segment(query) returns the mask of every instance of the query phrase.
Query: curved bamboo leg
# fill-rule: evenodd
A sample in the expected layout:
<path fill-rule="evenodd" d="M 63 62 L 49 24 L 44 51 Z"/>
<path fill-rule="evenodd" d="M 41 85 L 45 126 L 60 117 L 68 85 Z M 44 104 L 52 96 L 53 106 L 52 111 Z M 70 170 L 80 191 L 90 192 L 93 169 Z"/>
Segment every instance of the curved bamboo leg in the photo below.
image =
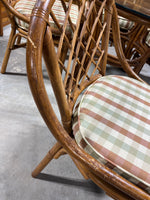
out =
<path fill-rule="evenodd" d="M 18 35 L 16 44 L 19 45 L 21 42 L 21 36 L 19 36 Z"/>
<path fill-rule="evenodd" d="M 138 74 L 139 74 L 142 69 L 143 66 L 146 62 L 150 56 L 150 50 L 149 49 L 145 52 L 144 56 L 143 54 L 140 60 L 139 65 L 136 66 L 138 67 L 134 67 L 134 72 Z"/>
<path fill-rule="evenodd" d="M 11 30 L 11 31 L 8 42 L 5 54 L 2 65 L 1 70 L 2 75 L 4 73 L 5 73 L 7 66 L 7 65 L 9 58 L 12 48 L 13 43 L 12 45 L 12 43 L 14 35 L 15 35 L 16 29 L 12 27 Z"/>
<path fill-rule="evenodd" d="M 118 18 L 117 10 L 115 4 L 113 5 L 113 9 L 112 26 L 112 31 L 114 44 L 117 55 L 120 62 L 122 66 L 122 67 L 124 70 L 129 76 L 138 80 L 144 82 L 132 69 L 128 63 L 125 57 L 122 47 L 120 35 L 120 31 L 119 27 Z"/>
<path fill-rule="evenodd" d="M 78 162 L 75 158 L 71 157 L 76 166 L 84 178 L 87 180 L 89 179 L 88 174 L 88 172 L 83 165 L 80 165 L 82 164 Z"/>
<path fill-rule="evenodd" d="M 134 200 L 133 198 L 116 188 L 112 185 L 105 181 L 100 178 L 96 177 L 98 176 L 93 173 L 91 172 L 90 171 L 89 175 L 92 181 L 102 189 L 106 192 L 107 195 L 111 197 L 115 200 Z"/>
<path fill-rule="evenodd" d="M 59 151 L 55 154 L 54 159 L 57 159 L 61 156 L 67 154 L 66 150 L 62 147 Z"/>
<path fill-rule="evenodd" d="M 32 173 L 32 177 L 37 177 L 39 174 L 47 165 L 54 157 L 57 153 L 62 147 L 58 142 L 52 147 L 52 148 L 46 155 L 43 159 L 33 171 Z"/>

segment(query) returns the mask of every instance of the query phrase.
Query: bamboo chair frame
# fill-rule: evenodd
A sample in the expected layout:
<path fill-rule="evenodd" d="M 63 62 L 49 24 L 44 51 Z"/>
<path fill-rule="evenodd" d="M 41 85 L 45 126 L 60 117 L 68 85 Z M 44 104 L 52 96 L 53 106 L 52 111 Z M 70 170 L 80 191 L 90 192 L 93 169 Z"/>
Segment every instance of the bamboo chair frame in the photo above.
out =
<path fill-rule="evenodd" d="M 66 10 L 66 15 L 63 27 L 59 28 L 61 33 L 57 51 L 55 48 L 51 30 L 48 20 L 49 14 L 52 14 L 51 8 L 55 0 L 50 0 L 44 1 L 38 0 L 33 10 L 29 30 L 27 46 L 27 70 L 30 87 L 35 101 L 39 110 L 49 129 L 56 139 L 57 143 L 51 149 L 32 173 L 32 177 L 37 177 L 39 174 L 47 165 L 51 160 L 67 153 L 72 159 L 86 180 L 87 179 L 91 179 L 109 195 L 113 198 L 121 200 L 130 199 L 148 200 L 150 197 L 147 193 L 133 184 L 126 180 L 110 169 L 99 162 L 84 151 L 77 145 L 73 137 L 72 130 L 72 115 L 77 99 L 84 89 L 85 89 L 98 78 L 106 74 L 105 73 L 107 60 L 107 53 L 111 22 L 112 19 L 113 29 L 119 33 L 119 29 L 117 19 L 117 13 L 114 1 L 112 0 L 105 0 L 101 1 L 93 0 L 89 1 L 89 9 L 86 16 L 85 7 L 86 0 L 76 2 L 80 5 L 80 9 L 77 23 L 75 27 L 72 27 L 72 39 L 69 41 L 66 31 L 66 27 L 67 23 L 71 23 L 69 20 L 69 11 L 72 4 L 72 0 L 69 1 L 69 6 Z M 47 70 L 58 105 L 61 118 L 61 121 L 59 121 L 49 99 L 45 88 L 42 71 L 42 53 L 45 61 Z M 124 68 L 128 73 L 131 76 L 140 80 L 140 79 L 131 69 L 121 53 L 122 52 L 121 45 L 116 36 L 115 41 L 116 41 L 117 51 Z M 61 51 L 63 50 L 63 46 L 67 46 L 69 55 L 65 54 L 68 61 L 67 63 L 62 62 Z M 104 20 L 102 20 L 102 14 L 103 8 L 105 12 Z M 95 66 L 89 75 L 89 70 L 93 64 Z M 98 60 L 95 59 L 97 54 L 100 55 Z M 53 18 L 58 27 L 57 20 Z"/>
<path fill-rule="evenodd" d="M 7 66 L 11 51 L 22 47 L 26 47 L 26 42 L 21 42 L 21 38 L 25 38 L 27 41 L 28 37 L 28 30 L 24 30 L 26 29 L 20 27 L 16 22 L 15 18 L 17 18 L 22 21 L 28 24 L 29 24 L 30 19 L 26 16 L 18 12 L 14 7 L 15 3 L 19 0 L 1 0 L 6 9 L 8 16 L 10 20 L 11 26 L 11 32 L 9 38 L 2 65 L 1 70 L 1 72 L 2 74 L 6 72 L 6 70 Z M 58 26 L 58 28 L 52 28 L 52 31 L 56 47 L 59 42 L 60 36 L 59 38 L 60 32 L 61 26 L 60 26 L 58 21 L 56 21 L 58 19 L 55 19 L 55 23 L 56 22 Z M 65 52 L 67 52 L 67 49 L 64 49 L 64 51 L 62 51 L 62 61 L 64 56 L 65 58 Z M 72 28 L 74 27 L 73 23 L 69 23 Z M 56 16 L 54 15 L 53 11 L 51 15 L 52 17 L 52 18 Z M 63 4 L 65 10 L 66 10 L 66 6 L 67 5 Z M 78 3 L 76 1 L 76 0 L 74 0 L 74 4 Z M 71 19 L 68 20 L 71 22 Z"/>
<path fill-rule="evenodd" d="M 9 58 L 11 51 L 16 49 L 19 48 L 24 47 L 26 46 L 26 42 L 21 42 L 21 38 L 23 38 L 27 39 L 28 32 L 26 30 L 22 29 L 17 25 L 15 21 L 15 17 L 16 17 L 21 20 L 29 24 L 29 19 L 25 16 L 16 11 L 13 7 L 16 1 L 14 0 L 1 0 L 6 9 L 8 16 L 10 20 L 11 26 L 11 31 L 8 42 L 6 49 L 5 54 L 2 65 L 1 69 L 1 73 L 5 73 L 7 66 Z"/>
<path fill-rule="evenodd" d="M 125 31 L 121 31 L 121 40 L 123 49 L 125 56 L 128 61 L 129 65 L 133 68 L 136 74 L 139 74 L 143 67 L 146 62 L 148 62 L 148 60 L 150 56 L 150 48 L 145 42 L 146 38 L 148 33 L 147 26 L 136 23 L 135 24 L 131 30 Z M 108 63 L 115 66 L 121 67 L 121 66 L 117 58 L 118 57 L 112 56 L 114 55 L 109 55 L 108 59 Z M 112 34 L 111 36 L 111 42 L 112 40 Z"/>
<path fill-rule="evenodd" d="M 150 48 L 146 43 L 146 38 L 148 34 L 148 29 L 150 25 L 149 20 L 144 18 L 139 17 L 138 15 L 132 14 L 129 12 L 127 12 L 122 9 L 118 6 L 117 8 L 119 16 L 121 16 L 129 20 L 134 22 L 134 26 L 131 29 L 126 32 L 122 31 L 123 30 L 120 31 L 121 35 L 121 40 L 123 49 L 125 56 L 128 61 L 129 65 L 133 68 L 136 74 L 139 74 L 143 66 L 147 61 L 147 64 L 150 57 Z M 115 56 L 109 55 L 108 57 L 108 61 L 109 63 L 119 67 L 121 66 L 118 60 Z"/>

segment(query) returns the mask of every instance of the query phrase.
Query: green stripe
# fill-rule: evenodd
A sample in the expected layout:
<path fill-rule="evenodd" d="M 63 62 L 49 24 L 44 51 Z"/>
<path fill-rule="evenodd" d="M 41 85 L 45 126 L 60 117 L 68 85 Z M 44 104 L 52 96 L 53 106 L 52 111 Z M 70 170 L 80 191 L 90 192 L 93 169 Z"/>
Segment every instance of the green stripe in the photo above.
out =
<path fill-rule="evenodd" d="M 124 87 L 128 90 L 130 90 L 136 92 L 137 95 L 141 94 L 142 90 L 142 89 L 135 86 L 134 87 L 130 84 L 132 83 L 128 83 L 128 78 L 127 81 L 120 79 L 116 77 L 115 76 L 112 80 L 112 77 L 109 77 L 109 80 L 111 81 L 107 81 L 106 79 L 106 82 L 113 84 L 113 83 L 110 82 L 114 82 L 114 84 L 114 85 L 119 87 L 120 89 L 120 85 Z M 145 98 L 150 99 L 150 97 L 149 93 L 145 91 L 145 95 L 143 92 L 142 94 Z M 130 79 L 135 83 L 136 83 L 144 87 L 145 85 L 143 86 L 144 85 L 139 83 L 141 82 L 135 82 L 137 81 Z M 146 88 L 150 89 L 150 87 L 148 86 L 146 87 L 144 88 Z"/>
<path fill-rule="evenodd" d="M 99 101 L 95 101 L 90 99 L 89 100 L 87 95 L 86 98 L 85 97 L 82 103 L 82 107 L 81 105 L 82 109 L 84 107 L 86 107 L 87 109 L 88 105 L 91 105 L 100 110 L 104 112 L 109 114 L 118 120 L 119 119 L 120 121 L 125 123 L 131 126 L 140 131 L 141 131 L 142 135 L 143 133 L 145 134 L 149 136 L 150 136 L 150 130 L 129 119 L 125 117 L 120 115 L 120 113 L 118 113 L 112 110 L 107 106 L 106 106 L 99 104 Z"/>
<path fill-rule="evenodd" d="M 102 138 L 106 140 L 107 141 L 108 141 L 121 149 L 122 149 L 134 156 L 136 158 L 138 158 L 144 162 L 148 164 L 150 164 L 150 156 L 146 155 L 137 149 L 131 146 L 124 142 L 125 141 L 120 140 L 112 135 L 111 135 L 108 133 L 104 131 L 103 131 L 98 127 L 97 127 L 94 125 L 84 120 L 80 119 L 81 124 L 80 125 L 81 129 L 83 127 L 87 129 L 87 130 L 84 136 L 88 137 L 88 130 L 89 130 L 93 133 L 97 135 L 99 135 L 99 142 L 101 137 Z M 82 135 L 84 134 L 82 131 Z"/>
<path fill-rule="evenodd" d="M 132 106 L 132 107 L 141 111 L 144 113 L 148 114 L 149 116 L 150 114 L 150 109 L 148 110 L 149 109 L 145 109 L 145 107 L 140 105 L 136 103 L 133 103 L 135 102 L 130 100 L 126 97 L 125 97 L 124 93 L 123 96 L 116 95 L 118 94 L 112 89 L 111 91 L 102 86 L 101 88 L 99 85 L 95 85 L 92 89 L 92 92 L 96 92 L 96 93 L 98 92 L 93 90 L 95 89 L 99 91 L 99 95 L 103 94 L 104 97 L 105 94 L 104 93 L 108 94 L 111 97 L 115 98 L 119 100 L 123 103 L 123 102 L 127 103 L 127 104 Z M 84 100 L 85 99 L 87 94 L 84 96 Z M 89 91 L 91 91 L 90 89 Z"/>

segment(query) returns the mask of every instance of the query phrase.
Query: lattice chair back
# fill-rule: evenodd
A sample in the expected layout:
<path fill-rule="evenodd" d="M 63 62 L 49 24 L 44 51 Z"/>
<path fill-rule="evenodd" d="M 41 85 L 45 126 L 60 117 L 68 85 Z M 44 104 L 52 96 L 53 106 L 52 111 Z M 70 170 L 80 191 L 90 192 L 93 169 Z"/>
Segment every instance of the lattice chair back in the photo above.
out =
<path fill-rule="evenodd" d="M 32 36 L 31 32 L 29 33 L 30 37 L 30 44 L 32 40 L 31 48 L 36 48 L 38 44 L 42 52 L 42 41 L 39 42 L 39 40 L 44 39 L 43 55 L 46 63 L 49 75 L 59 106 L 63 124 L 66 129 L 71 131 L 71 121 L 72 111 L 77 98 L 82 91 L 99 77 L 105 74 L 107 56 L 107 52 L 109 37 L 109 29 L 111 22 L 111 12 L 110 8 L 111 4 L 111 1 L 100 1 L 94 0 L 89 2 L 85 1 L 76 1 L 79 11 L 77 20 L 75 21 L 72 20 L 72 16 L 71 9 L 74 2 L 70 1 L 66 3 L 64 0 L 61 0 L 62 8 L 64 9 L 65 17 L 62 24 L 54 13 L 50 8 L 53 4 L 53 1 L 47 2 L 49 3 L 49 12 L 44 12 L 47 10 L 40 10 L 36 7 L 42 4 L 38 2 L 33 11 L 32 16 L 32 22 L 35 21 L 34 25 L 38 23 L 39 30 L 43 24 L 46 28 L 41 31 L 43 35 Z M 58 44 L 58 48 L 54 48 L 55 39 L 52 35 L 51 29 L 53 29 L 54 27 L 59 34 L 60 38 Z M 37 56 L 35 60 L 40 60 L 39 58 L 42 53 L 37 50 Z M 54 22 L 52 27 L 49 21 L 49 14 Z M 103 9 L 105 12 L 105 16 L 103 16 Z M 30 31 L 33 28 L 31 23 Z M 39 66 L 40 61 L 36 61 L 39 62 L 36 66 Z M 38 20 L 40 15 L 42 19 Z M 27 57 L 30 56 L 27 51 Z M 97 60 L 97 54 L 100 55 Z M 44 33 L 46 29 L 45 38 Z"/>

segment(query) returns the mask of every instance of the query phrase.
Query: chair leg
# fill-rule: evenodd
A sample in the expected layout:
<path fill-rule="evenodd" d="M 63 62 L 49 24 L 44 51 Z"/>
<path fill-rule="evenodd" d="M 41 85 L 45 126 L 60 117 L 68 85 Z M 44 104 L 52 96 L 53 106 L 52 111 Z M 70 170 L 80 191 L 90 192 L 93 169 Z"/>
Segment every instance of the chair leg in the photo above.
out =
<path fill-rule="evenodd" d="M 56 143 L 52 148 L 43 159 L 33 171 L 32 173 L 32 177 L 37 177 L 39 174 L 48 164 L 55 156 L 57 153 L 62 147 L 59 143 Z"/>
<path fill-rule="evenodd" d="M 87 180 L 89 179 L 88 175 L 87 174 L 89 173 L 86 173 L 87 171 L 83 165 L 80 165 L 82 164 L 78 162 L 75 158 L 71 157 L 76 166 L 84 178 Z"/>
<path fill-rule="evenodd" d="M 16 44 L 19 45 L 21 42 L 21 36 L 19 36 L 18 35 Z"/>
<path fill-rule="evenodd" d="M 54 159 L 57 159 L 61 156 L 67 154 L 66 150 L 62 147 L 59 151 L 55 154 Z"/>
<path fill-rule="evenodd" d="M 11 31 L 8 42 L 5 54 L 2 65 L 1 70 L 2 75 L 4 73 L 5 73 L 7 66 L 7 65 L 9 58 L 12 48 L 12 44 L 13 46 L 12 41 L 16 31 L 16 29 L 12 28 L 11 27 Z"/>

